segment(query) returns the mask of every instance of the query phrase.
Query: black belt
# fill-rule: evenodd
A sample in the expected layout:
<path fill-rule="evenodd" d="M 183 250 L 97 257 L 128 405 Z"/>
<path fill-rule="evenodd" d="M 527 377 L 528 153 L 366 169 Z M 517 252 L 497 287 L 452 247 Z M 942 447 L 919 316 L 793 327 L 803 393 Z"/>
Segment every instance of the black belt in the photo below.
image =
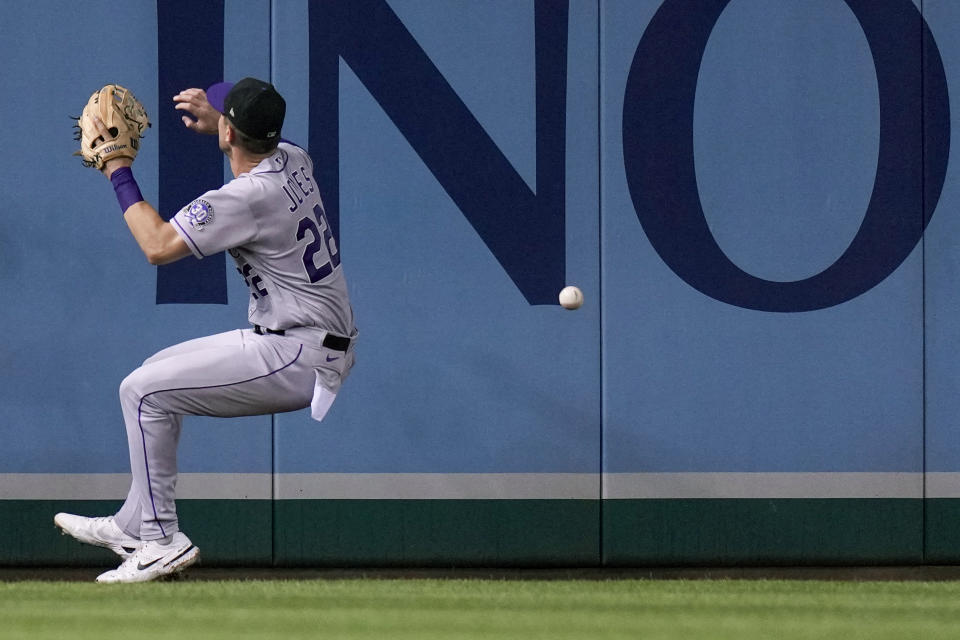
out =
<path fill-rule="evenodd" d="M 344 352 L 348 350 L 351 342 L 350 338 L 327 333 L 324 338 L 322 345 L 326 348 Z M 275 330 L 259 326 L 255 324 L 253 330 L 258 335 L 270 334 L 281 335 L 285 335 L 285 330 Z"/>
<path fill-rule="evenodd" d="M 254 325 L 253 332 L 259 335 L 270 334 L 281 335 L 285 335 L 285 330 L 274 330 L 267 328 L 262 327 L 259 325 Z"/>

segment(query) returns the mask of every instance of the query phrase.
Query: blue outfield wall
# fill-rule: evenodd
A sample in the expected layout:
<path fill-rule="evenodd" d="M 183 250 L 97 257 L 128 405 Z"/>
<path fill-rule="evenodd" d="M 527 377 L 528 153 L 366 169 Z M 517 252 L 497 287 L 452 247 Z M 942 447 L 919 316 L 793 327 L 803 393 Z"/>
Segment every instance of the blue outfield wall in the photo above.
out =
<path fill-rule="evenodd" d="M 116 389 L 125 375 L 156 350 L 185 339 L 246 326 L 246 289 L 229 261 L 191 259 L 160 270 L 146 263 L 121 220 L 107 181 L 74 159 L 69 117 L 104 82 L 124 83 L 143 100 L 154 122 L 135 167 L 142 190 L 167 215 L 228 176 L 214 141 L 184 131 L 170 99 L 178 89 L 251 75 L 270 79 L 288 99 L 285 137 L 308 145 L 339 242 L 361 335 L 356 368 L 327 419 L 318 425 L 306 411 L 231 420 L 187 418 L 181 442 L 181 521 L 213 565 L 566 565 L 957 562 L 960 555 L 960 440 L 956 430 L 960 307 L 956 163 L 949 161 L 960 70 L 960 7 L 948 0 L 366 0 L 225 0 L 197 5 L 175 0 L 129 2 L 129 28 L 114 30 L 126 57 L 87 51 L 77 34 L 98 30 L 113 5 L 93 0 L 80 16 L 61 14 L 52 0 L 0 8 L 0 52 L 9 93 L 27 99 L 0 103 L 0 138 L 8 148 L 28 130 L 48 153 L 7 160 L 0 178 L 0 276 L 11 301 L 0 309 L 9 336 L 0 349 L 7 376 L 0 390 L 0 521 L 0 564 L 98 564 L 110 558 L 54 536 L 49 518 L 59 509 L 109 513 L 126 492 L 128 462 Z M 587 303 L 574 313 L 558 307 L 555 296 L 566 283 L 580 286 Z"/>

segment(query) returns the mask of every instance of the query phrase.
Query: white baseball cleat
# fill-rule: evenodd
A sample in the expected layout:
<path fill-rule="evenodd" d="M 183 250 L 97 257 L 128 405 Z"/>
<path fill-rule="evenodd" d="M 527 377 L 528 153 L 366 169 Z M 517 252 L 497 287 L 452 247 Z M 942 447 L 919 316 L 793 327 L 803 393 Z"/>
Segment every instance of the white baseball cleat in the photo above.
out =
<path fill-rule="evenodd" d="M 123 562 L 117 569 L 105 572 L 95 580 L 99 583 L 130 583 L 151 581 L 177 573 L 199 560 L 199 550 L 183 532 L 176 532 L 169 543 L 164 544 L 156 540 L 143 542 L 137 551 Z"/>
<path fill-rule="evenodd" d="M 138 549 L 141 544 L 139 540 L 124 533 L 115 523 L 113 516 L 93 518 L 64 513 L 57 513 L 54 519 L 55 525 L 61 529 L 63 535 L 69 535 L 83 543 L 108 548 L 126 560 Z"/>

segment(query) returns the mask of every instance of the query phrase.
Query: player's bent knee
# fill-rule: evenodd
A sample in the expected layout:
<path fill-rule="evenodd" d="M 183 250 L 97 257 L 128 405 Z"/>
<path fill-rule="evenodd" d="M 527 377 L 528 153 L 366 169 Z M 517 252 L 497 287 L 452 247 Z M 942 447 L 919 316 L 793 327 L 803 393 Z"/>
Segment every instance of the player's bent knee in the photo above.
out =
<path fill-rule="evenodd" d="M 142 369 L 138 368 L 125 377 L 121 383 L 119 389 L 119 394 L 121 403 L 139 403 L 144 394 L 144 377 L 142 373 Z"/>

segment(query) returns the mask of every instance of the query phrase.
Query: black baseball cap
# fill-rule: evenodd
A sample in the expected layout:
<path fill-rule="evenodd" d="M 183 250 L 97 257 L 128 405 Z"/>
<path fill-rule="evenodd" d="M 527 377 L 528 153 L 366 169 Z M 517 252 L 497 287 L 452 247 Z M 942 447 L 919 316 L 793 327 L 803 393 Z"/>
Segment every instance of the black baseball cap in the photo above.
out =
<path fill-rule="evenodd" d="M 207 98 L 211 105 L 229 118 L 232 124 L 243 133 L 253 139 L 269 141 L 279 139 L 285 115 L 286 102 L 271 84 L 248 76 L 236 83 L 221 82 L 212 86 L 207 90 Z"/>

